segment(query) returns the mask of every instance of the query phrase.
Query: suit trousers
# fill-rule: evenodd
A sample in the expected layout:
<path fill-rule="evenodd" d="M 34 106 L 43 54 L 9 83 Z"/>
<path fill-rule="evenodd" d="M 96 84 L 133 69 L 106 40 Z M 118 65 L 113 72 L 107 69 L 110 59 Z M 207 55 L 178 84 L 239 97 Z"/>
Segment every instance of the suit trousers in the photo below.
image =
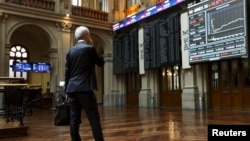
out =
<path fill-rule="evenodd" d="M 69 99 L 70 111 L 70 133 L 72 141 L 81 141 L 81 136 L 80 138 L 79 130 L 81 122 L 81 114 L 83 108 L 85 112 L 89 121 L 95 141 L 102 141 L 104 140 L 101 126 L 100 122 L 100 118 L 97 103 L 96 98 L 93 92 L 94 91 L 89 91 L 85 92 L 77 93 L 72 93 L 68 94 Z"/>

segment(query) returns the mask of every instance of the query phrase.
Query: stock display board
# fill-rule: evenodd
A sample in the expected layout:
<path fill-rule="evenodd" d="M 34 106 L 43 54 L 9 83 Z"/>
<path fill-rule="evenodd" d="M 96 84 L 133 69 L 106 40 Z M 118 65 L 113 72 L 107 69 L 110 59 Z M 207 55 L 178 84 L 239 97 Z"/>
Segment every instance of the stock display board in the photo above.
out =
<path fill-rule="evenodd" d="M 144 70 L 154 69 L 181 64 L 180 49 L 180 16 L 179 12 L 174 12 L 156 19 L 148 22 L 143 25 L 143 31 L 144 61 Z M 120 74 L 132 72 L 139 72 L 139 63 L 138 40 L 138 28 L 131 28 L 133 29 L 123 30 L 127 32 L 122 32 L 117 35 L 113 37 L 113 49 L 114 71 L 115 74 Z"/>
<path fill-rule="evenodd" d="M 144 48 L 140 53 L 144 52 L 143 53 L 143 65 L 141 68 L 147 70 L 176 65 L 181 65 L 181 61 L 180 32 L 180 16 L 179 12 L 162 13 L 160 16 L 155 14 L 163 10 L 171 7 L 186 0 L 166 0 L 148 9 L 143 11 L 147 13 L 138 13 L 130 18 L 130 20 L 126 19 L 119 23 L 114 26 L 115 35 L 113 39 L 113 61 L 114 65 L 113 69 L 115 74 L 122 74 L 132 72 L 139 72 L 139 52 L 138 34 L 138 28 L 142 29 L 143 43 L 139 44 Z M 131 24 L 135 22 L 130 22 L 132 17 L 137 22 L 143 19 L 137 17 L 141 17 L 146 18 L 145 15 L 147 15 L 147 20 L 141 24 L 142 28 L 139 26 L 134 24 L 133 27 Z M 148 16 L 153 16 L 151 15 L 156 15 L 154 17 L 148 18 Z M 125 27 L 129 25 L 131 26 Z"/>
<path fill-rule="evenodd" d="M 133 28 L 127 32 L 122 33 L 116 36 L 114 36 L 113 41 L 113 51 L 114 57 L 113 55 L 114 65 L 114 74 L 122 74 L 132 72 L 138 72 L 139 70 L 138 50 L 138 30 L 137 28 Z"/>
<path fill-rule="evenodd" d="M 143 28 L 144 34 L 144 67 L 147 71 L 147 69 L 152 69 L 181 64 L 180 51 L 180 16 L 178 12 L 176 12 L 164 16 L 158 19 L 144 24 Z"/>
<path fill-rule="evenodd" d="M 196 4 L 188 6 L 189 32 L 189 60 L 190 64 L 224 59 L 235 58 L 248 58 L 247 37 L 246 33 L 247 29 L 247 19 L 246 0 L 207 0 Z"/>

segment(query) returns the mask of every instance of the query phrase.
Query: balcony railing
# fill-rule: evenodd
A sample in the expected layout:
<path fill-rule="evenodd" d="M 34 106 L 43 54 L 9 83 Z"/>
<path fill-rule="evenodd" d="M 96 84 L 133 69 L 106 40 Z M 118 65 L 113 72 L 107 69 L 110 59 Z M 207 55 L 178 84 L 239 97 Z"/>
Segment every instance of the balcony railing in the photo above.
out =
<path fill-rule="evenodd" d="M 7 0 L 4 2 L 9 3 L 24 6 L 40 9 L 52 11 L 55 11 L 55 0 Z M 98 20 L 107 21 L 108 21 L 108 13 L 102 11 L 89 8 L 76 6 L 72 6 L 72 10 L 71 12 L 73 16 L 77 16 L 90 18 Z"/>
<path fill-rule="evenodd" d="M 106 12 L 101 11 L 97 10 L 84 7 L 74 6 L 72 6 L 72 15 L 77 16 L 85 17 L 99 20 L 106 21 L 108 20 L 108 13 Z"/>
<path fill-rule="evenodd" d="M 40 9 L 52 11 L 55 11 L 55 1 L 53 0 L 54 1 L 50 0 L 6 0 L 6 3 L 9 3 L 19 5 L 30 7 Z"/>

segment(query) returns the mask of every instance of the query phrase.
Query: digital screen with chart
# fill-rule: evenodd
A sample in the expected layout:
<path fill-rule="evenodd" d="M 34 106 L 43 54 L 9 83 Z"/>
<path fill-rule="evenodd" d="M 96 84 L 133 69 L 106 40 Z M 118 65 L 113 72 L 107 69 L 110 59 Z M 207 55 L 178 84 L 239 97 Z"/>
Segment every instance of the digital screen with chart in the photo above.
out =
<path fill-rule="evenodd" d="M 247 24 L 246 17 L 247 19 L 246 4 L 246 0 L 207 0 L 199 3 L 188 6 L 189 32 L 189 60 L 190 64 L 224 59 L 235 58 L 248 58 L 247 42 L 247 38 L 246 31 Z"/>

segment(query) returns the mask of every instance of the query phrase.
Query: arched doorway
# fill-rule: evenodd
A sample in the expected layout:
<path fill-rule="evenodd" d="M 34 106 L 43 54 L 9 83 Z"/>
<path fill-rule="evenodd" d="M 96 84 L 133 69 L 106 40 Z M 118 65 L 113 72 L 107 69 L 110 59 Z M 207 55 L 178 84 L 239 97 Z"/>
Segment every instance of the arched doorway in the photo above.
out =
<path fill-rule="evenodd" d="M 37 25 L 31 24 L 25 24 L 15 28 L 15 29 L 11 34 L 9 39 L 9 43 L 12 45 L 18 44 L 23 46 L 28 50 L 29 54 L 29 60 L 27 61 L 34 62 L 50 63 L 50 41 L 48 33 L 43 29 Z M 48 91 L 50 84 L 50 73 L 36 73 L 31 72 L 27 73 L 27 78 L 26 82 L 28 83 L 35 84 L 41 84 L 43 90 L 42 93 L 46 93 Z"/>

